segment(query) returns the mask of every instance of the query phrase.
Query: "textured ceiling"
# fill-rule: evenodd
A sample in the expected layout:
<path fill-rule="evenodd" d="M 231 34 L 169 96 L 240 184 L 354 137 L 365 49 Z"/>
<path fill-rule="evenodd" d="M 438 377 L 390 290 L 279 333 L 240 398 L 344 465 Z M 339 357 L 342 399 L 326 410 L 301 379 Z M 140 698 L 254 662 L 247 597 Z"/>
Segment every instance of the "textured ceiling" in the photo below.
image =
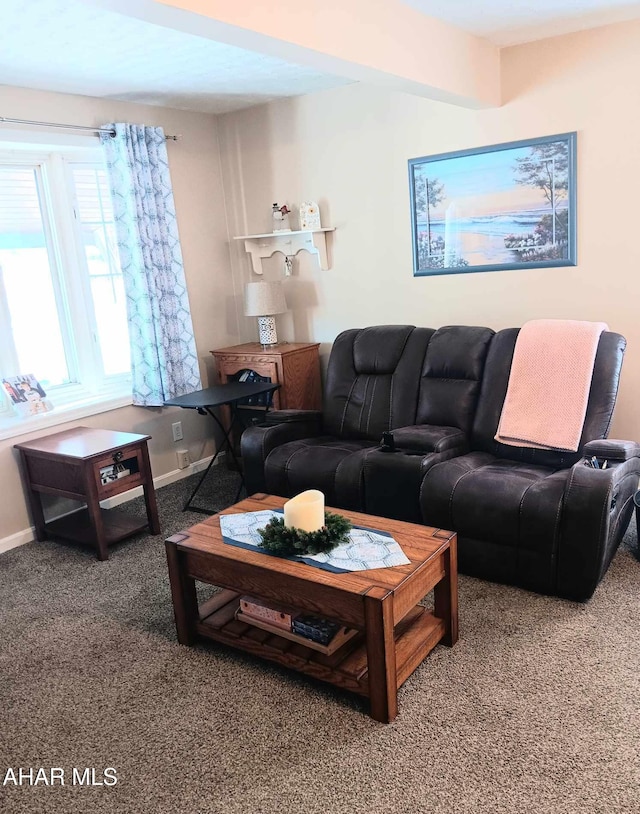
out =
<path fill-rule="evenodd" d="M 284 97 L 294 96 L 348 83 L 348 79 L 319 73 L 284 61 L 120 15 L 81 0 L 0 0 L 0 83 L 215 113 L 226 112 Z M 640 2 L 623 0 L 403 0 L 411 6 L 503 46 L 618 21 L 640 17 Z"/>
<path fill-rule="evenodd" d="M 477 2 L 470 0 L 404 0 L 410 5 L 427 15 L 442 19 L 469 32 L 485 37 L 497 45 L 506 46 L 616 22 L 620 22 L 640 17 L 640 3 L 635 0 L 484 0 Z"/>
<path fill-rule="evenodd" d="M 346 79 L 325 75 L 276 59 L 154 25 L 106 11 L 78 0 L 0 0 L 0 84 L 80 94 L 215 113 L 222 113 L 265 102 L 275 98 L 304 94 L 347 83 Z"/>

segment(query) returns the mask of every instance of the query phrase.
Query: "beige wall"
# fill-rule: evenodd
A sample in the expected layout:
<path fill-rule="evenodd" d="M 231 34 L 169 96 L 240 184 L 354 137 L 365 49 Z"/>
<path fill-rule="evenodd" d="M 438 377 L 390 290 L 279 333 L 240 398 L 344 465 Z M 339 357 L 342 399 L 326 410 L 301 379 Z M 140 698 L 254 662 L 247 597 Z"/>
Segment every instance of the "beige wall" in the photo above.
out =
<path fill-rule="evenodd" d="M 283 338 L 329 342 L 344 328 L 382 323 L 408 323 L 435 327 L 447 324 L 477 324 L 499 329 L 540 317 L 605 320 L 629 342 L 612 436 L 640 439 L 640 324 L 637 299 L 640 244 L 637 239 L 640 179 L 638 148 L 640 109 L 636 78 L 640 73 L 640 23 L 636 21 L 504 50 L 502 58 L 505 103 L 501 108 L 473 111 L 359 85 L 353 85 L 226 115 L 219 119 L 221 153 L 231 232 L 235 235 L 267 231 L 272 201 L 292 205 L 308 199 L 320 201 L 324 225 L 335 225 L 332 269 L 320 272 L 315 260 L 305 253 L 298 255 L 294 276 L 285 281 L 292 312 L 277 318 Z M 578 131 L 578 267 L 412 278 L 412 266 L 407 169 L 408 158 L 573 130 Z M 232 267 L 237 290 L 250 275 L 247 261 L 239 246 L 232 248 Z M 267 277 L 282 274 L 282 254 L 263 262 Z M 240 318 L 245 334 L 252 337 L 253 323 Z"/>
<path fill-rule="evenodd" d="M 231 290 L 227 236 L 217 140 L 216 120 L 214 116 L 86 97 L 41 92 L 0 86 L 0 116 L 79 124 L 93 126 L 116 120 L 162 126 L 168 134 L 182 133 L 181 141 L 167 144 L 188 288 L 203 380 L 206 384 L 211 373 L 209 350 L 235 342 L 235 326 L 227 317 Z M 193 462 L 213 452 L 211 426 L 205 418 L 186 410 L 127 407 L 20 437 L 23 440 L 80 425 L 143 433 L 153 436 L 150 446 L 153 473 L 156 477 L 177 469 L 175 449 L 187 446 Z M 13 443 L 19 439 L 0 440 L 0 541 L 27 528 L 29 524 Z M 174 444 L 171 434 L 171 422 L 176 420 L 183 422 L 184 441 Z"/>
<path fill-rule="evenodd" d="M 640 420 L 635 414 L 640 395 L 640 324 L 636 299 L 640 246 L 636 240 L 640 167 L 637 152 L 640 112 L 635 78 L 640 72 L 640 23 L 627 23 L 503 50 L 503 107 L 475 112 L 358 84 L 218 117 L 99 99 L 0 87 L 0 115 L 95 125 L 114 119 L 162 125 L 167 132 L 184 134 L 181 142 L 168 147 L 196 338 L 206 384 L 210 372 L 209 349 L 257 338 L 256 320 L 242 317 L 241 285 L 251 278 L 248 259 L 237 241 L 228 252 L 226 218 L 232 235 L 269 231 L 271 202 L 295 204 L 312 198 L 320 202 L 324 223 L 338 227 L 330 246 L 332 269 L 320 272 L 316 260 L 303 252 L 296 259 L 294 276 L 285 281 L 291 312 L 278 318 L 281 339 L 322 341 L 325 355 L 339 330 L 378 323 L 411 323 L 435 327 L 446 324 L 483 324 L 498 329 L 539 317 L 605 320 L 629 342 L 612 436 L 640 439 Z M 449 275 L 426 278 L 412 278 L 407 169 L 407 158 L 572 130 L 578 130 L 578 267 L 572 268 Z M 193 461 L 211 452 L 210 428 L 202 417 L 182 411 L 130 407 L 82 420 L 82 424 L 151 434 L 152 465 L 156 477 L 176 468 L 170 423 L 180 418 Z M 11 440 L 0 442 L 0 540 L 25 529 L 29 523 Z M 263 263 L 268 279 L 282 275 L 283 259 L 279 254 Z"/>

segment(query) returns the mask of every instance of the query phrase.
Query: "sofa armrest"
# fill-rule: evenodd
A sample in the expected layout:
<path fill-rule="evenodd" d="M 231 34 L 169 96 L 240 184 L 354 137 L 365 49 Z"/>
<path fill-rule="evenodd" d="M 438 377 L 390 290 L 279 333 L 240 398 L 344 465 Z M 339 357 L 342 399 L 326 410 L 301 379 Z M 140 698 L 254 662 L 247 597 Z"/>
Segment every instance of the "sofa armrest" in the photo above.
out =
<path fill-rule="evenodd" d="M 322 413 L 318 410 L 275 410 L 266 413 L 264 423 L 269 426 L 279 424 L 288 423 L 307 422 L 310 426 L 314 426 L 314 422 L 318 429 L 318 434 L 321 430 L 322 420 Z"/>
<path fill-rule="evenodd" d="M 557 563 L 557 587 L 559 595 L 579 601 L 584 601 L 590 598 L 609 565 L 626 530 L 633 512 L 633 496 L 637 489 L 640 476 L 640 458 L 633 456 L 626 460 L 616 460 L 608 457 L 608 469 L 594 469 L 584 463 L 597 452 L 599 458 L 604 450 L 599 445 L 587 451 L 588 443 L 584 450 L 591 453 L 574 465 L 569 472 L 562 510 Z"/>
<path fill-rule="evenodd" d="M 265 463 L 270 452 L 276 447 L 291 441 L 319 436 L 321 428 L 321 414 L 317 411 L 300 411 L 314 414 L 298 420 L 288 420 L 272 424 L 266 423 L 248 428 L 241 436 L 241 451 L 243 462 L 245 483 L 248 494 L 266 491 L 266 486 L 264 473 Z M 290 411 L 274 411 L 271 415 L 276 416 L 280 412 Z"/>
<path fill-rule="evenodd" d="M 414 425 L 395 429 L 392 433 L 396 448 L 400 451 L 416 454 L 440 453 L 455 450 L 462 454 L 468 451 L 468 442 L 466 434 L 458 428 L 432 425 Z"/>
<path fill-rule="evenodd" d="M 584 446 L 583 451 L 584 456 L 588 458 L 594 456 L 599 459 L 605 459 L 609 461 L 625 461 L 635 457 L 640 457 L 640 444 L 634 441 L 630 441 L 614 439 L 600 439 L 590 441 Z"/>
<path fill-rule="evenodd" d="M 414 425 L 395 429 L 392 433 L 394 441 L 395 453 L 384 448 L 372 451 L 366 457 L 363 469 L 366 510 L 370 513 L 417 523 L 423 522 L 420 502 L 421 486 L 429 469 L 437 464 L 469 452 L 467 436 L 461 429 L 432 425 Z"/>

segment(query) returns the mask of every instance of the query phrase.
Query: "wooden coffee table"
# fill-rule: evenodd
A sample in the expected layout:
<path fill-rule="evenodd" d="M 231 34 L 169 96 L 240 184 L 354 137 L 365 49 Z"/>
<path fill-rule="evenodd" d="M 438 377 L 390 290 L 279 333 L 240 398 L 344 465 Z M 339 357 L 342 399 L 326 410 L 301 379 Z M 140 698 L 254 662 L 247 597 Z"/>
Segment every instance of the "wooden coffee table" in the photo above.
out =
<path fill-rule="evenodd" d="M 224 543 L 221 536 L 219 514 L 167 539 L 166 548 L 178 640 L 183 645 L 192 645 L 198 637 L 214 640 L 275 662 L 369 698 L 372 718 L 387 723 L 397 715 L 397 690 L 439 642 L 451 646 L 458 640 L 456 535 L 452 532 L 344 510 L 336 510 L 357 524 L 391 533 L 411 562 L 404 566 L 338 574 Z M 331 619 L 360 631 L 330 656 L 234 618 L 243 594 Z M 282 508 L 285 499 L 259 493 L 225 510 L 221 514 Z M 198 607 L 195 580 L 224 588 Z M 433 589 L 434 601 L 432 610 L 416 604 Z"/>

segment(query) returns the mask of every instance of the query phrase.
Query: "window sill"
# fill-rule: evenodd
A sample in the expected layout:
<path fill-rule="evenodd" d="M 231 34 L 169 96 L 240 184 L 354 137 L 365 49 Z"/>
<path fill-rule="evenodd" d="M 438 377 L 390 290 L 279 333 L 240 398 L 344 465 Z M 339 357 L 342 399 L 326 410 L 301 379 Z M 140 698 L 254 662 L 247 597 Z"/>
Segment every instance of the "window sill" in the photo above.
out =
<path fill-rule="evenodd" d="M 93 415 L 128 406 L 132 404 L 131 394 L 126 396 L 104 397 L 87 399 L 58 407 L 45 414 L 24 418 L 8 414 L 0 417 L 0 440 L 17 437 Z"/>

